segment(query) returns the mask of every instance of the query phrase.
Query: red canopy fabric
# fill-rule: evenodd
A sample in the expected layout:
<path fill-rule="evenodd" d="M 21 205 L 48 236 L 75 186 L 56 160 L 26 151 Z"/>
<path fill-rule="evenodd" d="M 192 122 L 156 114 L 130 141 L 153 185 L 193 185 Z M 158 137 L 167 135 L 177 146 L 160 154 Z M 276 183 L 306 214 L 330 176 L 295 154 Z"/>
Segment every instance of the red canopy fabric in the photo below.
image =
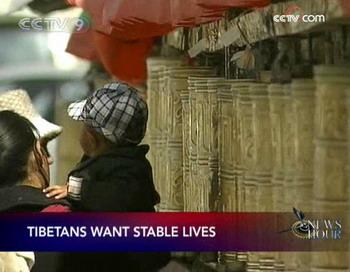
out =
<path fill-rule="evenodd" d="M 91 29 L 87 32 L 81 33 L 73 33 L 68 44 L 66 51 L 72 54 L 85 59 L 102 63 L 107 72 L 122 81 L 135 85 L 143 84 L 147 80 L 146 60 L 152 49 L 153 43 L 153 39 L 129 41 L 120 40 L 113 37 Z"/>
<path fill-rule="evenodd" d="M 140 38 L 142 39 L 152 37 L 165 35 L 175 28 L 171 25 L 170 10 L 170 0 L 150 0 L 146 1 L 142 0 L 118 0 L 116 1 L 110 0 L 106 3 L 104 15 L 104 22 L 112 25 L 112 35 L 121 39 L 127 39 L 132 40 Z"/>
<path fill-rule="evenodd" d="M 112 35 L 117 38 L 128 40 L 141 39 L 163 35 L 173 30 L 175 27 L 182 26 L 188 27 L 217 20 L 221 18 L 226 9 L 234 7 L 261 7 L 269 4 L 271 0 L 66 0 L 69 4 L 81 7 L 91 15 L 94 29 Z"/>
<path fill-rule="evenodd" d="M 69 41 L 67 46 L 66 51 L 78 57 L 92 61 L 99 61 L 99 59 L 95 46 L 93 42 L 93 32 L 95 31 L 90 28 L 85 32 L 77 32 L 72 34 Z"/>
<path fill-rule="evenodd" d="M 155 23 L 159 24 L 170 23 L 170 1 L 168 0 L 108 0 L 105 6 L 105 11 L 104 15 L 106 19 L 114 22 L 115 23 L 121 22 L 128 19 L 133 20 L 134 23 L 141 23 L 148 22 Z"/>
<path fill-rule="evenodd" d="M 115 37 L 127 39 L 144 38 L 148 37 L 165 35 L 177 27 L 182 26 L 188 27 L 220 19 L 223 15 L 223 9 L 217 10 L 210 10 L 197 5 L 194 0 L 118 0 L 116 1 L 108 0 L 105 5 L 104 20 L 104 24 L 111 24 L 113 28 L 112 32 Z"/>
<path fill-rule="evenodd" d="M 224 9 L 236 7 L 245 8 L 251 8 L 262 7 L 270 4 L 272 0 L 195 0 L 196 4 L 205 8 L 212 9 Z"/>
<path fill-rule="evenodd" d="M 162 36 L 168 33 L 178 26 L 183 26 L 188 27 L 221 19 L 225 10 L 232 7 L 260 7 L 269 4 L 271 0 L 66 0 L 69 4 L 81 7 L 89 13 L 92 19 L 92 30 L 85 33 L 74 33 L 72 36 L 68 46 L 67 51 L 77 56 L 91 60 L 99 60 L 104 66 L 107 71 L 121 80 L 134 84 L 138 84 L 143 83 L 146 79 L 146 59 L 151 51 L 154 37 Z"/>
<path fill-rule="evenodd" d="M 182 26 L 185 27 L 189 27 L 208 22 L 215 21 L 222 18 L 223 14 L 223 9 L 217 10 L 212 10 L 206 9 L 198 5 L 192 0 L 171 0 L 171 22 L 174 27 L 178 27 Z"/>
<path fill-rule="evenodd" d="M 92 27 L 97 30 L 108 34 L 111 32 L 111 25 L 108 23 L 105 24 L 103 20 L 104 16 L 104 8 L 108 0 L 66 0 L 66 2 L 70 5 L 79 7 L 83 9 L 89 14 L 92 19 Z"/>
<path fill-rule="evenodd" d="M 153 38 L 140 40 L 128 41 L 117 39 L 111 36 L 105 35 L 98 32 L 94 32 L 94 43 L 95 43 L 98 56 L 104 67 L 109 73 L 117 77 L 119 80 L 127 82 L 133 85 L 139 85 L 144 83 L 147 78 L 146 60 L 152 50 L 153 44 Z"/>

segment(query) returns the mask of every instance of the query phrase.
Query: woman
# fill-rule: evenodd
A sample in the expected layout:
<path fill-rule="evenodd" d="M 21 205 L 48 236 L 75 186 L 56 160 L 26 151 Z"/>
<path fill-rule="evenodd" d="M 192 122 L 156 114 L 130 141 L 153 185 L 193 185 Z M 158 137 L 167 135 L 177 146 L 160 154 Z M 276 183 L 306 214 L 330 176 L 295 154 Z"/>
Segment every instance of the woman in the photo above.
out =
<path fill-rule="evenodd" d="M 41 191 L 49 185 L 49 164 L 43 148 L 41 147 L 39 135 L 35 127 L 25 118 L 11 111 L 0 111 L 0 211 L 12 212 L 25 211 L 36 212 L 45 211 L 50 212 L 65 211 L 69 211 L 69 205 L 67 201 L 47 198 Z M 0 265 L 6 267 L 3 271 L 26 271 L 24 268 L 26 263 L 28 272 L 33 261 L 29 253 L 9 253 L 0 253 Z M 31 271 L 53 271 L 55 262 L 57 255 L 46 253 L 44 254 L 36 254 L 36 263 Z"/>

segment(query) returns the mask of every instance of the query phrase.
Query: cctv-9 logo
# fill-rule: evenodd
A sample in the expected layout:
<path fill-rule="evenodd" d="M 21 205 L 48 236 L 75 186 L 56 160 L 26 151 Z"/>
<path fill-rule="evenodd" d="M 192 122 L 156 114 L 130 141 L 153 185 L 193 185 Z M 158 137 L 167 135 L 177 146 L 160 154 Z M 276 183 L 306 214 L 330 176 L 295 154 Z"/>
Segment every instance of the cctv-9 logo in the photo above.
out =
<path fill-rule="evenodd" d="M 90 25 L 88 19 L 83 17 L 77 18 L 59 18 L 57 17 L 31 18 L 23 18 L 17 23 L 20 29 L 25 31 L 48 32 L 67 32 L 69 33 L 74 32 L 86 32 Z"/>
<path fill-rule="evenodd" d="M 86 32 L 90 26 L 89 20 L 88 19 L 84 17 L 79 17 L 81 18 L 77 18 L 74 24 L 74 32 Z"/>

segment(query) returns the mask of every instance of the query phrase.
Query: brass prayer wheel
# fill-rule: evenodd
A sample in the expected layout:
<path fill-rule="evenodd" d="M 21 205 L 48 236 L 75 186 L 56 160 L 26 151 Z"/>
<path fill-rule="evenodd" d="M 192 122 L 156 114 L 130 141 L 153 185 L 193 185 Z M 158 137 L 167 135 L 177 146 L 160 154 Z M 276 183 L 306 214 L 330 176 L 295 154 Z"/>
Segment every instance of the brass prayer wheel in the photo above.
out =
<path fill-rule="evenodd" d="M 318 212 L 332 213 L 349 211 L 349 179 L 347 170 L 348 160 L 348 152 L 349 136 L 347 128 L 348 120 L 348 115 L 346 103 L 346 91 L 349 87 L 350 81 L 350 71 L 349 66 L 331 66 L 323 65 L 321 66 L 316 66 L 314 70 L 316 86 L 315 151 L 314 162 L 315 160 L 313 195 L 313 211 Z M 349 271 L 349 251 L 346 252 L 316 252 L 312 254 L 311 271 L 315 272 L 328 271 Z M 346 226 L 349 221 L 345 218 L 342 224 Z M 345 238 L 338 243 L 348 243 Z"/>
<path fill-rule="evenodd" d="M 198 169 L 197 184 L 199 196 L 199 211 L 213 211 L 217 200 L 217 181 L 214 164 L 214 168 L 212 163 L 217 157 L 217 122 L 216 118 L 217 112 L 217 89 L 220 83 L 222 84 L 223 79 L 219 78 L 210 78 L 201 82 L 197 81 L 195 84 L 196 90 L 195 89 L 196 101 L 196 124 L 198 129 L 197 134 L 197 161 Z"/>
<path fill-rule="evenodd" d="M 241 86 L 238 90 L 238 119 L 240 134 L 240 141 L 241 159 L 242 167 L 243 185 L 244 211 L 249 212 L 249 211 L 253 212 L 256 211 L 256 182 L 254 179 L 253 171 L 254 163 L 254 146 L 253 131 L 252 108 L 252 103 L 249 92 L 250 83 L 245 87 Z"/>
<path fill-rule="evenodd" d="M 268 94 L 267 89 L 267 85 L 262 83 L 255 83 L 250 85 L 250 95 L 252 103 L 252 115 L 254 148 L 253 151 L 253 179 L 255 180 L 257 188 L 256 195 L 257 196 L 256 201 L 258 204 L 258 208 L 256 211 L 264 212 L 273 210 L 273 202 L 271 198 L 272 194 L 272 185 L 271 181 L 272 177 L 272 163 L 271 130 L 269 106 Z"/>
<path fill-rule="evenodd" d="M 270 109 L 271 131 L 272 149 L 273 169 L 272 175 L 273 195 L 272 193 L 273 207 L 273 211 L 279 212 L 288 210 L 288 208 L 285 208 L 284 197 L 284 171 L 285 167 L 284 150 L 285 146 L 284 133 L 283 134 L 285 122 L 284 120 L 285 114 L 285 96 L 282 84 L 271 84 L 268 86 Z"/>
<path fill-rule="evenodd" d="M 292 95 L 291 91 L 292 91 L 290 84 L 283 84 L 283 90 L 285 95 L 284 120 L 285 122 L 283 127 L 284 141 L 284 146 L 283 150 L 284 154 L 284 161 L 285 165 L 284 172 L 284 189 L 285 207 L 287 211 L 291 211 L 295 203 L 295 197 L 293 193 L 293 183 L 295 172 L 295 118 L 293 110 Z"/>
<path fill-rule="evenodd" d="M 313 178 L 313 169 L 314 165 L 313 161 L 314 157 L 314 127 L 315 105 L 315 82 L 311 79 L 294 79 L 291 84 L 292 94 L 293 114 L 295 118 L 294 134 L 295 140 L 295 174 L 293 179 L 294 197 L 294 203 L 295 207 L 302 208 L 304 212 L 312 211 L 312 200 Z"/>
<path fill-rule="evenodd" d="M 194 68 L 183 66 L 181 67 L 171 67 L 166 70 L 165 75 L 167 85 L 165 89 L 166 111 L 164 115 L 167 116 L 166 129 L 166 152 L 167 156 L 165 162 L 165 180 L 167 181 L 165 184 L 166 189 L 167 209 L 169 211 L 184 211 L 183 169 L 183 137 L 182 133 L 183 129 L 181 95 L 182 90 L 188 89 L 188 82 L 187 80 L 189 75 L 197 74 L 199 75 L 212 74 L 211 69 L 199 67 Z"/>

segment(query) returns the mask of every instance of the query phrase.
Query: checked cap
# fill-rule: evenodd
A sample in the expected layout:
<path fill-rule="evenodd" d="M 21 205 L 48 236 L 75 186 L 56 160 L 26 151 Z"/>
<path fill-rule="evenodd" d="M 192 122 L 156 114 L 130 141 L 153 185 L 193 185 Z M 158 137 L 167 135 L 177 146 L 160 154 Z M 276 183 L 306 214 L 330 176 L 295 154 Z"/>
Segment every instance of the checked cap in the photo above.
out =
<path fill-rule="evenodd" d="M 97 90 L 89 97 L 82 101 L 70 104 L 68 108 L 68 115 L 75 120 L 83 121 L 87 125 L 106 137 L 110 141 L 118 144 L 127 142 L 130 143 L 137 144 L 141 142 L 145 134 L 148 115 L 147 105 L 138 94 L 136 89 L 124 83 L 115 82 L 108 84 Z"/>

